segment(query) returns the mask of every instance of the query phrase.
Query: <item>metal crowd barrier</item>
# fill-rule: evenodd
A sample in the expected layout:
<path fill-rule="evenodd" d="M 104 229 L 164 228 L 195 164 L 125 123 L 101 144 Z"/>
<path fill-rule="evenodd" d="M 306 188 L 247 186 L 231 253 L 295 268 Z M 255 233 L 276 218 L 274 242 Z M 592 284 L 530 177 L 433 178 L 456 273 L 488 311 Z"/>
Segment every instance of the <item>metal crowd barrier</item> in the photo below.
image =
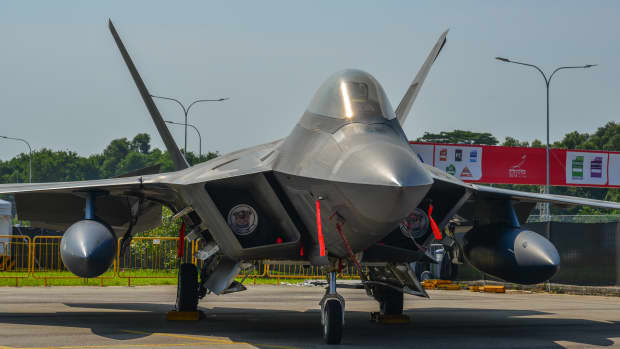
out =
<path fill-rule="evenodd" d="M 81 279 L 78 276 L 71 274 L 63 264 L 60 253 L 60 245 L 62 236 L 37 236 L 32 240 L 31 255 L 31 276 L 35 279 L 42 279 L 44 283 L 44 287 L 48 285 L 48 280 L 59 279 Z M 101 286 L 103 286 L 104 279 L 114 279 L 116 272 L 116 258 L 110 269 L 100 276 L 94 278 L 99 280 Z M 85 278 L 83 283 L 88 283 Z"/>
<path fill-rule="evenodd" d="M 177 258 L 179 240 L 175 237 L 134 237 L 125 253 L 121 256 L 121 239 L 118 240 L 118 246 L 113 264 L 107 272 L 96 278 L 103 287 L 105 280 L 119 279 L 127 281 L 127 285 L 131 286 L 132 280 L 141 279 L 176 279 L 179 263 L 193 263 L 200 267 L 200 262 L 194 256 L 199 247 L 197 243 L 185 239 L 183 258 Z M 0 279 L 15 279 L 15 286 L 19 286 L 20 280 L 28 278 L 43 280 L 44 286 L 48 286 L 48 280 L 61 279 L 81 279 L 68 271 L 61 260 L 60 249 L 61 236 L 37 236 L 31 240 L 29 236 L 15 235 L 0 236 Z M 257 261 L 250 273 L 242 272 L 239 277 L 253 279 L 255 283 L 258 278 L 276 279 L 279 284 L 280 279 L 320 279 L 324 277 L 320 267 L 272 261 Z M 358 279 L 357 271 L 354 266 L 344 266 L 338 276 L 343 279 Z M 83 278 L 85 284 L 89 281 Z"/>
<path fill-rule="evenodd" d="M 30 237 L 21 235 L 0 235 L 0 279 L 15 279 L 15 285 L 18 286 L 20 279 L 28 278 L 31 270 L 30 266 L 31 242 Z"/>
<path fill-rule="evenodd" d="M 117 276 L 122 279 L 126 279 L 129 287 L 132 279 L 173 279 L 177 278 L 177 273 L 180 263 L 197 263 L 194 257 L 196 245 L 195 243 L 186 239 L 183 248 L 184 253 L 181 259 L 177 258 L 179 239 L 174 237 L 133 237 L 127 250 L 121 258 L 121 239 L 119 239 L 116 260 L 118 261 Z"/>

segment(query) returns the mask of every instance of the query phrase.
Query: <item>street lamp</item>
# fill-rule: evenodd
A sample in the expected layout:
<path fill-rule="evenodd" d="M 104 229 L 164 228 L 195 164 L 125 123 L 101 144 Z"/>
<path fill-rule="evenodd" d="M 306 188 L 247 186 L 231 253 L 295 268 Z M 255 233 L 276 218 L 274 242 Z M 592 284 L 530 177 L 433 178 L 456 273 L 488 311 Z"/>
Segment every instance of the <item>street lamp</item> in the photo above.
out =
<path fill-rule="evenodd" d="M 185 134 L 184 151 L 187 152 L 187 129 L 188 123 L 187 125 L 188 114 L 192 106 L 198 103 L 205 102 L 221 102 L 229 99 L 228 97 L 224 98 L 214 99 L 204 99 L 196 100 L 189 104 L 188 108 L 181 102 L 174 98 L 159 96 L 151 95 L 151 97 L 156 98 L 173 101 L 177 103 L 182 109 L 184 113 L 185 119 L 185 123 L 183 124 L 185 127 Z"/>
<path fill-rule="evenodd" d="M 199 138 L 199 158 L 201 158 L 202 154 L 201 148 L 202 149 L 201 143 L 202 143 L 201 139 L 201 135 L 199 131 L 195 125 L 189 124 L 178 123 L 176 122 L 165 120 L 165 122 L 171 124 L 184 126 L 185 125 L 192 127 L 197 133 Z"/>
<path fill-rule="evenodd" d="M 550 156 L 549 133 L 549 90 L 552 77 L 559 71 L 565 69 L 582 69 L 597 66 L 596 64 L 589 64 L 581 66 L 563 66 L 555 69 L 548 78 L 544 72 L 538 67 L 532 64 L 514 61 L 503 57 L 495 57 L 498 61 L 517 64 L 534 68 L 540 72 L 545 82 L 546 88 L 546 151 L 546 180 L 545 193 L 549 195 L 550 189 Z M 548 221 L 550 216 L 549 204 L 548 201 L 545 205 L 546 215 Z"/>
<path fill-rule="evenodd" d="M 0 134 L 0 138 L 19 141 L 23 142 L 28 146 L 29 150 L 29 182 L 32 183 L 32 149 L 30 145 L 26 140 L 20 138 L 16 138 L 5 136 L 1 136 Z"/>

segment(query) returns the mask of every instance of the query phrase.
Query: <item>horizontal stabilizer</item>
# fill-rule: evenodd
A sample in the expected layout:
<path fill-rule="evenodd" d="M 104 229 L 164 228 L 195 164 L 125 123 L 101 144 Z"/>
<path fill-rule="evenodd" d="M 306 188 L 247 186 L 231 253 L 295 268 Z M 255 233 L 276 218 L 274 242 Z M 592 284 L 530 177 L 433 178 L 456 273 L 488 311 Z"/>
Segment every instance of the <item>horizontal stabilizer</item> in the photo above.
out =
<path fill-rule="evenodd" d="M 419 92 L 421 87 L 425 80 L 433 64 L 446 42 L 446 37 L 448 33 L 447 29 L 441 36 L 431 51 L 429 55 L 417 74 L 397 108 L 395 113 L 401 125 L 403 125 Z"/>

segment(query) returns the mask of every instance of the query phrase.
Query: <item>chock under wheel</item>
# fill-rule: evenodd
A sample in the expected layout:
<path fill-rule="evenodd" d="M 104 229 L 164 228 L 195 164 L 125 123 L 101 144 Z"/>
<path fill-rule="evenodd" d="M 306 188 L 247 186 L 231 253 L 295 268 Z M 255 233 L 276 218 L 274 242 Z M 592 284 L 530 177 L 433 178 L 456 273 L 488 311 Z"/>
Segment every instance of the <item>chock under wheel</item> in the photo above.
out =
<path fill-rule="evenodd" d="M 193 311 L 182 311 L 170 310 L 166 315 L 166 320 L 171 321 L 198 321 L 206 316 L 204 314 L 201 310 Z"/>
<path fill-rule="evenodd" d="M 409 316 L 402 314 L 389 315 L 387 314 L 382 314 L 379 312 L 371 312 L 370 317 L 371 321 L 378 323 L 385 324 L 404 324 L 409 323 Z"/>

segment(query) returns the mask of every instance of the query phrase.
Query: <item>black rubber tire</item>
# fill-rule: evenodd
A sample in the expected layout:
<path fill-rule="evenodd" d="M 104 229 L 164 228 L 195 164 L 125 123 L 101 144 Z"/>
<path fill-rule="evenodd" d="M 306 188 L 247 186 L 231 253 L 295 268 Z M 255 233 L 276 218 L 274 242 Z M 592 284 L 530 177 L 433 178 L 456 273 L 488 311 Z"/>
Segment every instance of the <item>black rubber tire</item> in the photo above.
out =
<path fill-rule="evenodd" d="M 178 276 L 177 292 L 176 305 L 176 311 L 196 311 L 198 304 L 198 275 L 196 265 L 189 263 L 184 263 L 180 265 Z"/>
<path fill-rule="evenodd" d="M 341 342 L 343 330 L 343 311 L 342 306 L 340 302 L 334 299 L 327 301 L 324 308 L 324 312 L 323 337 L 326 344 L 340 344 Z"/>
<path fill-rule="evenodd" d="M 383 286 L 378 286 L 378 300 L 380 304 L 380 310 L 381 314 L 386 315 L 401 315 L 403 311 L 404 293 L 392 288 Z"/>

